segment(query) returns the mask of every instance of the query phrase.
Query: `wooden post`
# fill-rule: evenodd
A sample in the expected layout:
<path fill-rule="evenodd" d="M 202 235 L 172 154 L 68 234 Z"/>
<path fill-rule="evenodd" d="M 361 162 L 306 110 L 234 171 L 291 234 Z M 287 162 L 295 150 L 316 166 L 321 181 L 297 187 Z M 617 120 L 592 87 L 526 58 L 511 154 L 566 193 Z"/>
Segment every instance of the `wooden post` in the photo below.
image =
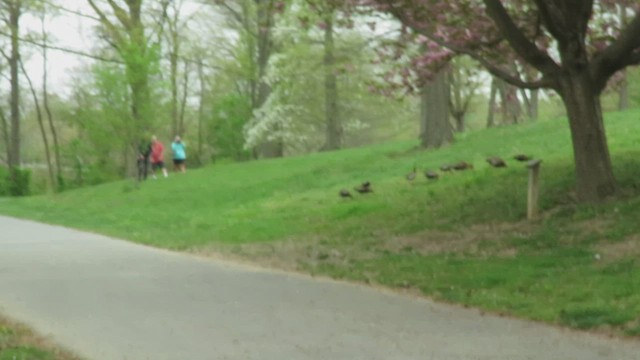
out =
<path fill-rule="evenodd" d="M 529 170 L 528 197 L 527 217 L 529 220 L 533 219 L 537 216 L 538 212 L 539 185 L 539 177 L 540 165 L 542 162 L 542 160 L 531 160 L 526 165 Z"/>

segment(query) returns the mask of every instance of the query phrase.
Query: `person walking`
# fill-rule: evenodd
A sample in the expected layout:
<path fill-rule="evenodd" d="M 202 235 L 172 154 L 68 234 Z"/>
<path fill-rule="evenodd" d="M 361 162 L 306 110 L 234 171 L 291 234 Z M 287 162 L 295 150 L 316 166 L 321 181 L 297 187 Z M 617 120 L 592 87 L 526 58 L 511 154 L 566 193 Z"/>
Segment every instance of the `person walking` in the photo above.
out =
<path fill-rule="evenodd" d="M 162 169 L 164 177 L 168 177 L 168 173 L 165 166 L 164 161 L 164 145 L 158 140 L 156 136 L 152 136 L 151 151 L 151 165 L 152 173 L 154 180 L 156 177 L 156 169 Z"/>
<path fill-rule="evenodd" d="M 186 146 L 181 140 L 180 136 L 176 136 L 174 141 L 171 146 L 172 147 L 173 155 L 174 170 L 184 173 L 186 172 Z"/>
<path fill-rule="evenodd" d="M 137 162 L 138 174 L 138 181 L 142 181 L 147 179 L 148 169 L 150 161 L 150 158 L 152 147 L 151 143 L 147 141 L 143 140 L 139 143 L 138 152 Z"/>

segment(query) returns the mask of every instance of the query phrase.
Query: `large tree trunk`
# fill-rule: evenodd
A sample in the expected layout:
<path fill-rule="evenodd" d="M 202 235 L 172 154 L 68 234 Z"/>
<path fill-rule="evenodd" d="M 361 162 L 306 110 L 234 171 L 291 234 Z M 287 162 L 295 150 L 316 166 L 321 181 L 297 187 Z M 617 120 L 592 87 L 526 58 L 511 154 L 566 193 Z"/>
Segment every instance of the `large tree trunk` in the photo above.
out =
<path fill-rule="evenodd" d="M 341 148 L 342 136 L 342 132 L 338 109 L 338 99 L 337 76 L 335 72 L 334 39 L 333 18 L 334 14 L 332 12 L 326 16 L 325 23 L 326 24 L 324 36 L 324 59 L 325 81 L 325 107 L 326 129 L 326 136 L 323 150 L 335 150 Z"/>
<path fill-rule="evenodd" d="M 453 140 L 453 133 L 449 117 L 450 93 L 447 70 L 443 69 L 437 73 L 431 81 L 424 86 L 421 96 L 421 132 L 420 137 L 422 146 L 426 148 L 437 148 L 449 143 Z"/>
<path fill-rule="evenodd" d="M 577 73 L 573 72 L 561 79 L 559 92 L 563 99 L 569 118 L 576 169 L 576 188 L 578 200 L 582 202 L 600 202 L 616 193 L 616 184 L 612 169 L 611 161 L 607 143 L 599 96 L 592 87 L 590 78 L 588 73 Z"/>

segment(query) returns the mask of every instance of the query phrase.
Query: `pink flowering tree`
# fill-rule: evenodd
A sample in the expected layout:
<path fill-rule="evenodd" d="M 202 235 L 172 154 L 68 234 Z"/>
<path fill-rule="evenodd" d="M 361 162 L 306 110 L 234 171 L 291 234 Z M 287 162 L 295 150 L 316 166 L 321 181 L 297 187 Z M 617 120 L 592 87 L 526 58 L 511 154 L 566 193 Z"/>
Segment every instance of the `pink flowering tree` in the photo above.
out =
<path fill-rule="evenodd" d="M 392 14 L 408 28 L 455 53 L 470 55 L 495 76 L 513 85 L 527 89 L 552 89 L 562 98 L 569 118 L 576 170 L 576 188 L 578 199 L 583 202 L 599 202 L 616 193 L 616 186 L 603 121 L 600 96 L 612 76 L 626 67 L 640 63 L 640 18 L 637 2 L 629 0 L 508 0 L 361 0 L 361 4 L 373 5 L 379 10 Z M 521 78 L 512 66 L 515 60 L 532 67 L 540 75 L 531 79 Z M 630 19 L 627 25 L 619 26 L 620 22 L 612 21 L 621 4 L 625 6 Z"/>

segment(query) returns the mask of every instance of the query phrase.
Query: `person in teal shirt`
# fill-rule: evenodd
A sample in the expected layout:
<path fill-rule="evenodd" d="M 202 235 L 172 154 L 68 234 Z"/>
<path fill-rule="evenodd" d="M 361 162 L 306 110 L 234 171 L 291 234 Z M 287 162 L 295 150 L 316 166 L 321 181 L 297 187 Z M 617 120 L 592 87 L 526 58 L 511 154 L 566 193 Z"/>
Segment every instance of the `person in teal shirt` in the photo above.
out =
<path fill-rule="evenodd" d="M 186 146 L 179 136 L 176 136 L 174 141 L 171 145 L 172 150 L 173 154 L 173 159 L 174 167 L 175 171 L 179 171 L 185 174 L 186 170 Z"/>

